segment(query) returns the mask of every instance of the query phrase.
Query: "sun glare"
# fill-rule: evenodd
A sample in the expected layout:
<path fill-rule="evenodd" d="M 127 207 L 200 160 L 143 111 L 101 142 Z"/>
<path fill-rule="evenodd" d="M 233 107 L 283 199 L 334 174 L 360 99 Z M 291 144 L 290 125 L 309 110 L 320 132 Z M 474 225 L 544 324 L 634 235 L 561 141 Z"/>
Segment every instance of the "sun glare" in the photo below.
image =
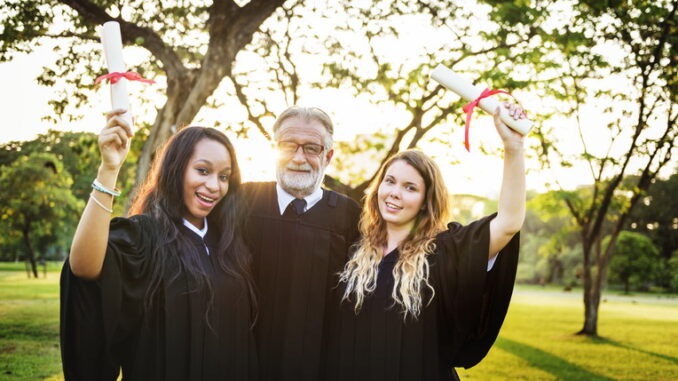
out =
<path fill-rule="evenodd" d="M 236 140 L 235 144 L 237 148 L 238 158 L 240 162 L 243 182 L 260 181 L 271 181 L 275 179 L 275 165 L 277 157 L 277 152 L 271 143 L 265 141 L 263 142 L 251 139 L 245 140 Z"/>

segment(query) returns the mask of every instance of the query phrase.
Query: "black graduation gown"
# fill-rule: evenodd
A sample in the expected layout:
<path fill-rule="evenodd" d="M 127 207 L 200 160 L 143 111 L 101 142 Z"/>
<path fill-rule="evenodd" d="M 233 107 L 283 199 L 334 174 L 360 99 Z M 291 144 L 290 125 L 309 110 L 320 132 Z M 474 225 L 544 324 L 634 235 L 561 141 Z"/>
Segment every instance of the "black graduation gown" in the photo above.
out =
<path fill-rule="evenodd" d="M 244 193 L 249 208 L 245 236 L 253 256 L 254 274 L 259 293 L 259 315 L 255 329 L 261 367 L 260 374 L 263 380 L 318 380 L 324 346 L 326 310 L 328 302 L 334 302 L 329 296 L 337 283 L 337 274 L 343 267 L 347 258 L 349 247 L 358 236 L 357 228 L 360 209 L 353 200 L 332 191 L 324 190 L 322 199 L 302 215 L 292 217 L 280 216 L 275 182 L 244 184 Z"/>
<path fill-rule="evenodd" d="M 401 307 L 395 305 L 391 296 L 394 282 L 392 272 L 400 254 L 397 249 L 385 256 L 379 264 L 377 286 L 373 294 L 367 297 L 357 317 L 354 311 L 354 303 L 342 302 L 335 318 L 330 323 L 328 362 L 322 380 L 368 380 L 373 381 L 458 380 L 454 367 L 470 367 L 478 363 L 486 354 L 494 342 L 505 317 L 512 292 L 518 259 L 519 239 L 517 234 L 500 253 L 491 271 L 487 272 L 487 255 L 489 248 L 489 222 L 493 216 L 489 216 L 465 226 L 451 222 L 448 230 L 437 235 L 437 251 L 428 257 L 430 268 L 429 282 L 436 292 L 432 302 L 425 306 L 416 321 L 409 316 L 404 323 Z M 429 300 L 430 291 L 426 291 L 424 302 Z"/>
<path fill-rule="evenodd" d="M 124 380 L 140 381 L 165 380 L 257 380 L 257 364 L 249 297 L 244 282 L 221 271 L 215 258 L 206 252 L 205 243 L 213 254 L 216 250 L 216 232 L 209 230 L 204 240 L 182 224 L 181 231 L 199 249 L 201 264 L 208 275 L 212 286 L 214 299 L 207 324 L 205 317 L 208 305 L 208 292 L 204 288 L 197 291 L 194 282 L 183 271 L 173 280 L 175 266 L 168 270 L 156 300 L 146 315 L 143 307 L 149 276 L 154 264 L 147 260 L 152 249 L 151 238 L 157 234 L 157 227 L 149 217 L 142 215 L 129 218 L 116 218 L 111 221 L 108 247 L 101 275 L 96 281 L 87 281 L 74 276 L 67 261 L 62 269 L 61 284 L 61 343 L 63 370 L 66 380 L 116 380 L 121 367 Z"/>

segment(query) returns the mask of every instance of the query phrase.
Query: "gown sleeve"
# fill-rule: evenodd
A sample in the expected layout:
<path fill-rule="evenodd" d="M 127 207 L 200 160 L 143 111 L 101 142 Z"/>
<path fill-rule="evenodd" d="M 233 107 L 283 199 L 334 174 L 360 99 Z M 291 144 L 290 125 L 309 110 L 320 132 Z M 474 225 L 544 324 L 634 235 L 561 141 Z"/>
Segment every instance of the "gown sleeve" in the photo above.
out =
<path fill-rule="evenodd" d="M 490 221 L 497 215 L 495 213 L 464 226 L 458 223 L 450 223 L 447 230 L 438 236 L 438 248 L 437 269 L 441 287 L 435 291 L 440 295 L 442 302 L 441 315 L 449 329 L 450 352 L 454 366 L 468 368 L 477 364 L 487 353 L 496 339 L 507 312 L 513 289 L 518 260 L 519 246 L 519 233 L 515 235 L 499 253 L 495 263 L 491 270 L 487 271 L 490 233 Z"/>
<path fill-rule="evenodd" d="M 122 347 L 140 321 L 143 308 L 143 302 L 147 286 L 147 259 L 150 254 L 150 223 L 146 216 L 135 216 L 131 218 L 114 218 L 110 224 L 109 240 L 101 275 L 95 280 L 91 281 L 78 278 L 71 272 L 68 258 L 62 268 L 60 284 L 60 333 L 62 361 L 65 380 L 117 380 L 121 360 L 120 356 Z"/>

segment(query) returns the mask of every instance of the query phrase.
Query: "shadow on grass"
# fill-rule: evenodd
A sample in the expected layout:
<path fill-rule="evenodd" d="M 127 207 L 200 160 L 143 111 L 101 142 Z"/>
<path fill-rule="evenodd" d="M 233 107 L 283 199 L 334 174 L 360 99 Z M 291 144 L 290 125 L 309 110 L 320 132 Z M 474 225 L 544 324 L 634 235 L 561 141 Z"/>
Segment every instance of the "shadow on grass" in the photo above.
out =
<path fill-rule="evenodd" d="M 601 344 L 605 344 L 628 350 L 634 351 L 651 356 L 672 362 L 678 366 L 678 358 L 667 355 L 633 347 L 619 342 L 601 337 L 592 337 L 588 339 L 594 343 Z"/>
<path fill-rule="evenodd" d="M 504 338 L 498 338 L 494 345 L 503 350 L 521 358 L 528 362 L 531 366 L 553 375 L 560 379 L 571 380 L 604 381 L 613 381 L 613 379 L 608 377 L 593 373 L 588 370 L 552 354 L 532 346 L 508 339 Z"/>

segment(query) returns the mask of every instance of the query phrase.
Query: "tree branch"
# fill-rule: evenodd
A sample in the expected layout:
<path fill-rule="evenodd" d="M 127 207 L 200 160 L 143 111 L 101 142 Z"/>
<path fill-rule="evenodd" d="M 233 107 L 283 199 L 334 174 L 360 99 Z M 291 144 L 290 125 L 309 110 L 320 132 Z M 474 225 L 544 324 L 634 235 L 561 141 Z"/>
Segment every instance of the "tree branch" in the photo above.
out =
<path fill-rule="evenodd" d="M 210 16 L 209 23 L 210 43 L 207 51 L 214 50 L 220 55 L 232 58 L 245 46 L 250 43 L 255 32 L 257 32 L 260 26 L 279 6 L 283 4 L 284 0 L 252 0 L 244 6 L 240 7 L 231 0 L 214 0 L 209 10 Z"/>
<path fill-rule="evenodd" d="M 62 3 L 72 8 L 88 23 L 92 25 L 100 25 L 109 21 L 118 21 L 120 25 L 123 43 L 131 44 L 135 44 L 138 39 L 142 39 L 141 45 L 152 53 L 163 65 L 168 76 L 183 75 L 186 71 L 179 57 L 173 49 L 165 44 L 157 33 L 150 28 L 142 27 L 132 23 L 119 19 L 114 18 L 108 14 L 105 10 L 89 0 L 58 0 Z"/>
<path fill-rule="evenodd" d="M 269 133 L 265 128 L 261 122 L 261 118 L 267 115 L 267 112 L 259 115 L 254 115 L 249 103 L 247 96 L 243 93 L 243 88 L 237 81 L 235 77 L 231 77 L 237 96 L 240 102 L 246 109 L 248 116 L 248 120 L 252 122 L 256 126 L 259 131 L 267 140 L 271 141 L 272 137 Z"/>
<path fill-rule="evenodd" d="M 61 38 L 78 38 L 83 40 L 87 40 L 99 42 L 101 38 L 94 36 L 85 34 L 68 32 L 63 32 L 60 34 L 44 34 L 43 36 L 45 37 L 58 39 Z"/>

